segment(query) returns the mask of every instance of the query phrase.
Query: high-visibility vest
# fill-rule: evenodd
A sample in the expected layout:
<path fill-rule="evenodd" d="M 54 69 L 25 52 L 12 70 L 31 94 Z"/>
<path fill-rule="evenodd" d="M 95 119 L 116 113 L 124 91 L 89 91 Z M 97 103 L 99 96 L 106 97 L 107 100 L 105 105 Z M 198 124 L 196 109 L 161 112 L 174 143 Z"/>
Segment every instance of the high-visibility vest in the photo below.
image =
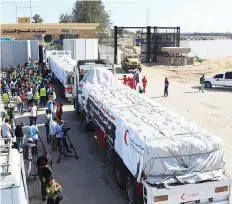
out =
<path fill-rule="evenodd" d="M 4 103 L 5 103 L 9 102 L 9 98 L 7 93 L 3 93 L 5 94 L 2 94 L 2 99 Z"/>
<path fill-rule="evenodd" d="M 39 100 L 40 96 L 39 98 L 39 94 L 40 93 L 36 92 L 35 91 L 33 99 L 35 100 Z"/>
<path fill-rule="evenodd" d="M 45 88 L 41 88 L 40 91 L 40 96 L 46 96 L 46 89 Z"/>

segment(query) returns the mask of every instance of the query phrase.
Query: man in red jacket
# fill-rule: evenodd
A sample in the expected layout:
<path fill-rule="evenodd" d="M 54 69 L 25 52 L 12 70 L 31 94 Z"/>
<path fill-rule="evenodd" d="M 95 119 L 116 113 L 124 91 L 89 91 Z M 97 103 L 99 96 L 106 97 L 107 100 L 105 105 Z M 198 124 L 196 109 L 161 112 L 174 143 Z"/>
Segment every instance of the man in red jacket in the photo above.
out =
<path fill-rule="evenodd" d="M 62 109 L 63 105 L 60 100 L 58 104 L 57 103 L 56 114 L 57 118 L 59 118 L 61 120 L 62 115 L 63 111 Z"/>
<path fill-rule="evenodd" d="M 142 80 L 143 88 L 144 94 L 146 90 L 147 80 L 146 76 L 145 75 Z"/>

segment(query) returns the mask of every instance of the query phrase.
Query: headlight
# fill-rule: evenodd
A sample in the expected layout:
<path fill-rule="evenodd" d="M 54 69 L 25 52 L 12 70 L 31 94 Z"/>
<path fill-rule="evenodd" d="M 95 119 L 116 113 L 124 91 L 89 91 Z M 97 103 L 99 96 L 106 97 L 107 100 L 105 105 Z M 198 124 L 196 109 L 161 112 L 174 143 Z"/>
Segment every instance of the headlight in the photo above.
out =
<path fill-rule="evenodd" d="M 223 186 L 225 187 L 219 187 L 215 189 L 215 193 L 218 193 L 228 191 L 228 186 Z"/>
<path fill-rule="evenodd" d="M 163 195 L 165 196 L 160 196 L 154 197 L 154 202 L 157 202 L 164 201 L 168 200 L 168 195 Z"/>

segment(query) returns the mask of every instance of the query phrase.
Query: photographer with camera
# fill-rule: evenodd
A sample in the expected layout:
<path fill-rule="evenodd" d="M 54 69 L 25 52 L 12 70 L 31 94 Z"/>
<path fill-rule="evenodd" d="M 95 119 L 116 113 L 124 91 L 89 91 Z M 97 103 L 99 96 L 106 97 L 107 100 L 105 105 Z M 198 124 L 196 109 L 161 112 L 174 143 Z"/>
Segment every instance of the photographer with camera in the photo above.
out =
<path fill-rule="evenodd" d="M 65 130 L 65 125 L 63 121 L 61 119 L 57 124 L 55 128 L 55 131 L 57 140 L 57 144 L 59 152 L 59 156 L 58 163 L 60 162 L 61 157 L 63 153 L 62 150 L 61 143 L 62 141 L 63 146 L 66 148 L 67 152 L 72 153 L 69 149 L 67 143 L 64 132 Z"/>
<path fill-rule="evenodd" d="M 31 120 L 33 121 L 30 121 L 30 126 L 28 128 L 28 133 L 30 138 L 32 138 L 36 145 L 37 147 L 38 139 L 38 135 L 39 131 L 36 125 L 35 126 L 35 121 Z"/>
<path fill-rule="evenodd" d="M 42 199 L 44 202 L 46 199 L 46 185 L 49 179 L 52 175 L 52 173 L 50 169 L 48 164 L 49 160 L 49 155 L 47 151 L 44 151 L 43 155 L 38 158 L 36 163 L 37 169 L 37 174 L 39 177 L 41 183 L 41 187 Z"/>
<path fill-rule="evenodd" d="M 33 151 L 32 148 L 36 148 L 36 146 L 32 138 L 31 139 L 30 137 L 25 145 L 24 143 L 23 150 L 24 163 L 25 165 L 26 176 L 27 180 L 31 171 L 31 165 L 33 157 L 33 153 L 35 152 L 35 150 Z"/>

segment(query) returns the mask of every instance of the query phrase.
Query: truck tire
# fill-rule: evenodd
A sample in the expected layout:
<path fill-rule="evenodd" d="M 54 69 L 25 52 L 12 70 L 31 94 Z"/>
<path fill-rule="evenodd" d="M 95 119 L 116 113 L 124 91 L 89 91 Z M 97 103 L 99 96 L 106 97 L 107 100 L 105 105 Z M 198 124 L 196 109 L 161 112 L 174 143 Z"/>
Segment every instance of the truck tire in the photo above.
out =
<path fill-rule="evenodd" d="M 124 69 L 126 73 L 129 73 L 129 69 L 127 65 L 125 63 L 125 65 Z"/>
<path fill-rule="evenodd" d="M 138 195 L 137 190 L 137 183 L 135 179 L 133 178 L 129 178 L 127 182 L 126 189 L 126 193 L 127 199 L 129 204 L 141 204 L 145 203 L 143 201 L 143 197 Z"/>
<path fill-rule="evenodd" d="M 127 172 L 126 168 L 122 162 L 121 163 L 120 159 L 115 159 L 114 170 L 115 177 L 117 184 L 118 185 L 120 189 L 125 190 L 126 188 L 126 184 Z"/>
<path fill-rule="evenodd" d="M 208 81 L 207 81 L 204 83 L 206 88 L 211 88 L 212 86 L 210 82 Z"/>

